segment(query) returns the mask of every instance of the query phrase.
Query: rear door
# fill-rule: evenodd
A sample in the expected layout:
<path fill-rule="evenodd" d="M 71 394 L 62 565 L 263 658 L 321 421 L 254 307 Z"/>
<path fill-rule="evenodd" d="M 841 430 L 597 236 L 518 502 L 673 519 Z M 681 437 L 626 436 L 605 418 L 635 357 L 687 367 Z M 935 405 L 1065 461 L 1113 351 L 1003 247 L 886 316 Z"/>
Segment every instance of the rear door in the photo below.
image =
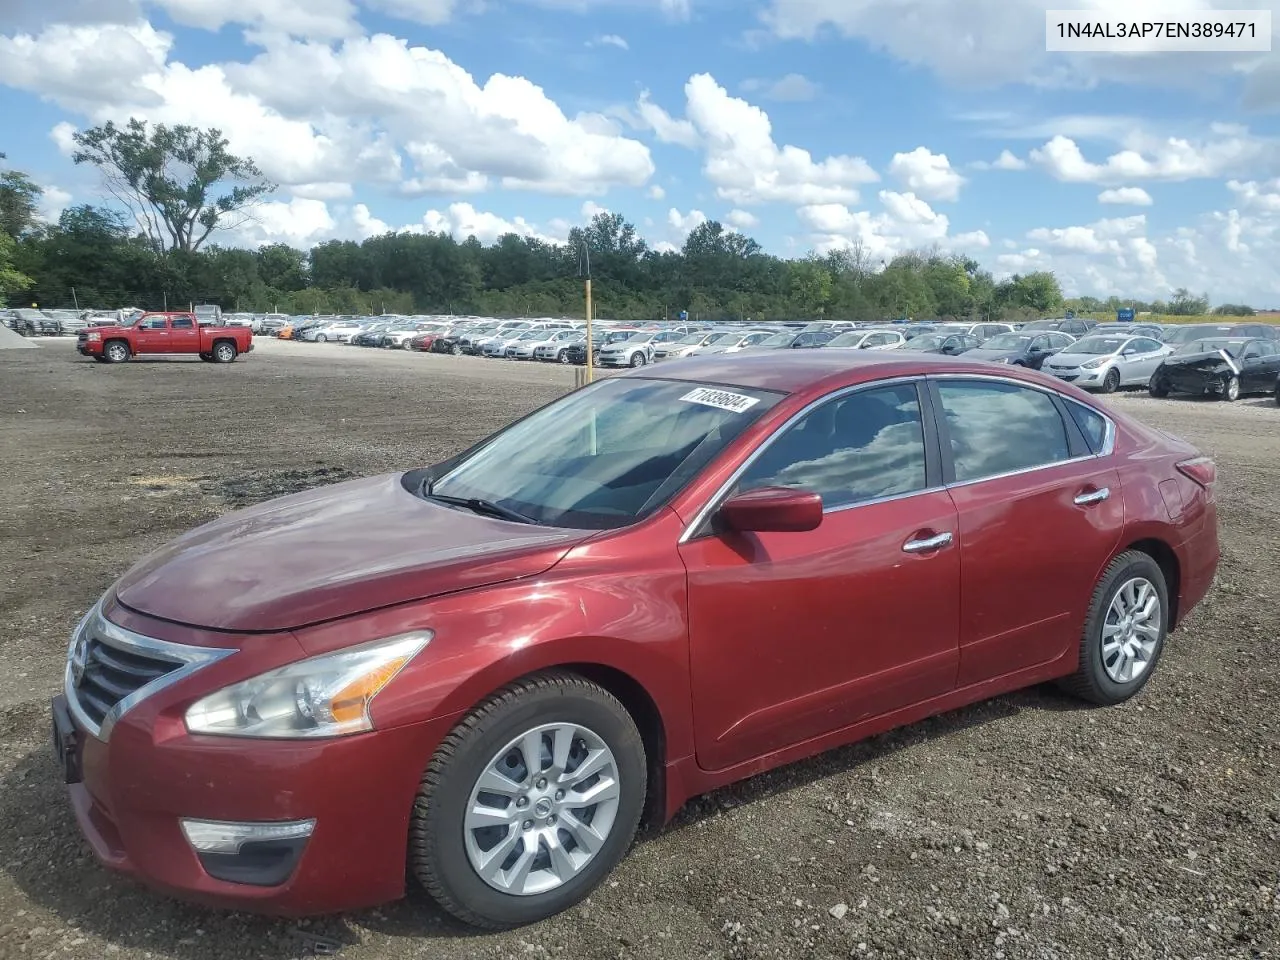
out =
<path fill-rule="evenodd" d="M 1121 383 L 1128 385 L 1136 384 L 1141 385 L 1147 384 L 1155 370 L 1164 359 L 1164 345 L 1154 339 L 1140 338 L 1132 341 L 1126 345 L 1121 354 L 1118 365 L 1121 372 Z"/>
<path fill-rule="evenodd" d="M 1046 389 L 998 378 L 936 377 L 931 384 L 943 455 L 943 474 L 958 512 L 961 555 L 960 687 L 1042 665 L 1068 654 L 1078 643 L 1095 583 L 1117 547 L 1124 522 L 1119 480 L 1107 442 L 1092 447 L 1070 410 L 1071 402 Z"/>
<path fill-rule="evenodd" d="M 1247 345 L 1242 357 L 1241 392 L 1259 393 L 1270 392 L 1275 385 L 1277 376 L 1280 372 L 1280 356 L 1274 343 L 1262 340 L 1255 340 Z"/>
<path fill-rule="evenodd" d="M 198 353 L 200 348 L 200 339 L 196 321 L 192 316 L 177 316 L 170 319 L 168 343 L 168 351 L 176 353 Z"/>

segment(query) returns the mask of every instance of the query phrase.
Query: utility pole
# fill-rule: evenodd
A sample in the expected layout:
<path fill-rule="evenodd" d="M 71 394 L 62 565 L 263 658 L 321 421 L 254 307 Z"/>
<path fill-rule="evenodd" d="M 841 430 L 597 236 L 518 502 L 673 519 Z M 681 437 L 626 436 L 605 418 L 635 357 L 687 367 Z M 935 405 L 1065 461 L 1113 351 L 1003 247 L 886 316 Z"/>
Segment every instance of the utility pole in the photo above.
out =
<path fill-rule="evenodd" d="M 586 381 L 589 383 L 593 382 L 594 371 L 593 356 L 593 340 L 592 333 L 593 329 L 592 314 L 592 283 L 590 270 L 589 250 L 585 242 L 581 245 L 580 274 L 585 270 L 585 307 L 586 329 Z"/>

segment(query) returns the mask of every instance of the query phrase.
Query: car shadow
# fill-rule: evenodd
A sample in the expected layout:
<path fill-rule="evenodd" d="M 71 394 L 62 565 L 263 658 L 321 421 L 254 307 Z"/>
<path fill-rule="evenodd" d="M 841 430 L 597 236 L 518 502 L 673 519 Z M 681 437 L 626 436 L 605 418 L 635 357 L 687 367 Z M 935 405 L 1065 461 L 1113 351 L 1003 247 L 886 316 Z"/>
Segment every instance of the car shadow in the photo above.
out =
<path fill-rule="evenodd" d="M 361 929 L 390 937 L 447 940 L 488 936 L 446 915 L 410 880 L 406 898 L 377 909 L 300 921 L 213 910 L 176 901 L 99 867 L 78 831 L 49 750 L 39 747 L 29 750 L 0 780 L 0 868 L 33 904 L 48 911 L 81 934 L 95 936 L 117 947 L 187 960 L 206 960 L 240 952 L 271 960 L 338 954 L 362 941 Z M 1075 711 L 1089 708 L 1045 685 L 1013 693 L 941 715 L 756 776 L 689 801 L 666 828 L 649 828 L 637 842 L 643 844 L 659 835 L 680 832 L 735 808 L 758 804 L 780 794 L 851 770 L 918 744 L 949 737 L 968 729 L 1009 718 L 1023 711 Z"/>

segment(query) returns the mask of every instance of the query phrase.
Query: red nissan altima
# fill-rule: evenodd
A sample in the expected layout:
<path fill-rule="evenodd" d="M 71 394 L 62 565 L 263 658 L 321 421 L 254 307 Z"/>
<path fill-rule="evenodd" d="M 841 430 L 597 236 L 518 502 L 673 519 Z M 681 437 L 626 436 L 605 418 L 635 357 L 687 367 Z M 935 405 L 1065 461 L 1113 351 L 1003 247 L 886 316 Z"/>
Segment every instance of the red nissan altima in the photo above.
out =
<path fill-rule="evenodd" d="M 54 743 L 81 830 L 102 862 L 176 896 L 238 909 L 306 915 L 367 906 L 401 896 L 409 872 L 451 913 L 492 929 L 536 921 L 580 901 L 613 870 L 644 816 L 663 822 L 691 796 L 832 747 L 1017 688 L 1052 680 L 1091 703 L 1117 704 L 1149 681 L 1168 635 L 1207 592 L 1219 561 L 1213 462 L 1185 443 L 1134 421 L 1073 387 L 1031 371 L 925 354 L 787 351 L 691 359 L 594 383 L 544 407 L 452 459 L 428 468 L 329 486 L 234 513 L 189 533 L 131 568 L 86 616 L 72 637 L 63 694 L 53 702 Z"/>

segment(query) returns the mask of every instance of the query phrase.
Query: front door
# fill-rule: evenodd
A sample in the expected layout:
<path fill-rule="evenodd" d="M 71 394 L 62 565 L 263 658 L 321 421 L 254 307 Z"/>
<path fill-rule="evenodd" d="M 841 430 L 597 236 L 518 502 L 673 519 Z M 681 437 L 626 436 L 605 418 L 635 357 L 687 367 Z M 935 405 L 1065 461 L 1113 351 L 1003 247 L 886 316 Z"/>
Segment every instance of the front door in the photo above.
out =
<path fill-rule="evenodd" d="M 1257 340 L 1247 345 L 1238 364 L 1242 369 L 1241 378 L 1241 393 L 1268 393 L 1275 387 L 1277 378 L 1280 373 L 1280 355 L 1275 344 L 1267 341 Z"/>
<path fill-rule="evenodd" d="M 1107 451 L 1096 457 L 1074 421 L 1065 417 L 1051 393 L 1011 382 L 940 377 L 935 385 L 944 453 L 944 467 L 958 514 L 962 572 L 959 687 L 966 686 L 1053 661 L 1079 643 L 1094 585 L 1119 544 L 1124 516 L 1118 474 Z"/>
<path fill-rule="evenodd" d="M 826 511 L 820 528 L 804 533 L 743 533 L 702 529 L 679 548 L 687 569 L 692 680 L 697 758 L 703 769 L 720 770 L 949 691 L 957 671 L 960 573 L 956 511 L 944 488 L 935 450 L 927 446 L 916 383 L 907 382 L 838 393 L 780 431 L 744 471 L 733 493 L 769 486 L 799 487 L 821 493 Z"/>
<path fill-rule="evenodd" d="M 170 336 L 168 317 L 158 316 L 145 319 L 137 328 L 134 340 L 135 352 L 141 354 L 168 353 Z"/>

